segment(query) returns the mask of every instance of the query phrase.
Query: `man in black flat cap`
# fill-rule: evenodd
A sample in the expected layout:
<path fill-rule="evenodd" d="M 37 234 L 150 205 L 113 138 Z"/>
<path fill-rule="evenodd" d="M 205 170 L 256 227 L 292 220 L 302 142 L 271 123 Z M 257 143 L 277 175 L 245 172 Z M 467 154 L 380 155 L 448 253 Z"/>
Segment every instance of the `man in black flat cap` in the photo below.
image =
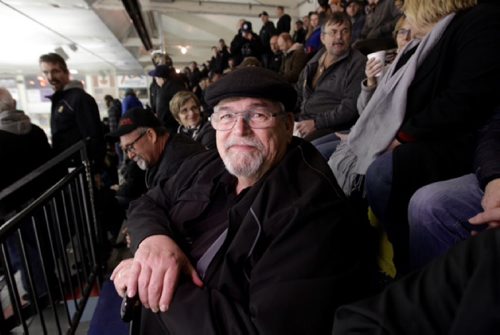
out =
<path fill-rule="evenodd" d="M 330 334 L 335 310 L 340 304 L 357 299 L 365 288 L 362 257 L 362 243 L 358 223 L 352 219 L 345 199 L 324 159 L 308 142 L 292 136 L 293 118 L 291 111 L 295 105 L 296 95 L 294 88 L 275 73 L 264 68 L 246 67 L 231 72 L 209 87 L 206 95 L 207 102 L 215 108 L 210 120 L 216 131 L 217 150 L 196 155 L 183 164 L 176 175 L 131 204 L 128 214 L 130 233 L 134 258 L 123 261 L 115 269 L 111 277 L 119 294 L 131 297 L 138 294 L 142 307 L 141 334 L 261 334 Z"/>

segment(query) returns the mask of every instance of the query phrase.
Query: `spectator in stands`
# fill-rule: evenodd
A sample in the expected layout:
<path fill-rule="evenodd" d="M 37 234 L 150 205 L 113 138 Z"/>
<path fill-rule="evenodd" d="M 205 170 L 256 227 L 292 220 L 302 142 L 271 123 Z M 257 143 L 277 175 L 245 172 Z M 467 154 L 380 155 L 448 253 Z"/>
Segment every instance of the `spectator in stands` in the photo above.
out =
<path fill-rule="evenodd" d="M 143 108 L 143 104 L 142 103 L 137 96 L 133 88 L 126 88 L 124 97 L 122 101 L 122 109 L 121 113 L 122 115 L 126 113 L 129 110 L 133 108 Z"/>
<path fill-rule="evenodd" d="M 330 11 L 329 15 L 336 12 L 345 12 L 345 8 L 344 5 L 345 5 L 342 1 L 338 0 L 330 0 L 329 3 L 329 7 Z"/>
<path fill-rule="evenodd" d="M 305 15 L 302 17 L 303 27 L 306 32 L 305 38 L 306 37 L 307 39 L 307 35 L 309 31 L 310 25 L 309 15 Z"/>
<path fill-rule="evenodd" d="M 225 40 L 221 38 L 222 39 L 219 39 L 218 51 L 221 56 L 222 60 L 221 63 L 222 63 L 221 67 L 222 69 L 220 72 L 216 71 L 218 73 L 223 73 L 223 72 L 228 66 L 228 62 L 230 55 L 230 53 L 228 48 L 226 45 Z"/>
<path fill-rule="evenodd" d="M 22 111 L 16 109 L 16 102 L 6 88 L 0 86 L 0 156 L 3 157 L 3 162 L 0 166 L 0 192 L 51 159 L 52 153 L 47 137 L 42 129 L 31 123 L 30 118 Z M 21 225 L 22 229 L 24 244 L 31 268 L 31 274 L 35 280 L 36 289 L 40 297 L 48 290 L 44 284 L 41 264 L 34 233 L 30 221 L 26 224 Z M 4 198 L 0 204 L 0 226 L 33 199 L 45 191 L 48 185 L 37 185 L 36 189 L 32 187 L 29 192 L 17 193 L 9 198 Z M 21 270 L 23 287 L 26 292 L 30 292 L 26 271 L 21 260 L 22 254 L 17 236 L 12 234 L 7 242 L 13 273 Z M 38 233 L 42 235 L 43 227 L 39 227 Z M 52 280 L 53 274 L 47 273 Z"/>
<path fill-rule="evenodd" d="M 129 214 L 129 227 L 134 258 L 123 261 L 115 269 L 111 277 L 120 295 L 134 296 L 137 292 L 144 307 L 141 321 L 142 333 L 158 333 L 162 328 L 180 334 L 245 334 L 258 333 L 281 334 L 326 334 L 332 331 L 332 315 L 336 306 L 363 293 L 365 279 L 360 268 L 360 253 L 363 244 L 357 222 L 351 219 L 349 209 L 324 161 L 309 143 L 292 136 L 293 117 L 290 112 L 295 106 L 295 89 L 277 74 L 264 68 L 246 67 L 232 72 L 210 87 L 206 99 L 215 109 L 211 121 L 216 131 L 218 152 L 212 151 L 198 155 L 182 166 L 176 176 L 132 204 Z"/>
<path fill-rule="evenodd" d="M 320 22 L 320 16 L 318 13 L 312 12 L 309 17 L 310 17 L 310 29 L 307 37 L 306 35 L 305 50 L 309 60 L 311 59 L 322 46 L 321 37 L 321 27 L 324 22 Z"/>
<path fill-rule="evenodd" d="M 303 44 L 305 43 L 306 31 L 304 28 L 304 25 L 302 20 L 298 20 L 295 22 L 293 36 L 292 38 L 294 43 L 298 43 Z"/>
<path fill-rule="evenodd" d="M 192 90 L 197 86 L 200 80 L 203 76 L 199 68 L 198 67 L 197 62 L 193 61 L 192 61 L 189 66 L 190 70 L 189 78 L 189 88 Z"/>
<path fill-rule="evenodd" d="M 176 172 L 183 161 L 188 157 L 197 152 L 203 151 L 203 147 L 188 137 L 180 134 L 170 133 L 161 123 L 151 111 L 140 108 L 133 108 L 123 115 L 120 121 L 117 131 L 109 134 L 110 137 L 119 138 L 122 149 L 129 159 L 134 160 L 141 169 L 146 171 L 146 185 L 148 189 L 157 185 L 160 181 L 169 179 Z"/>
<path fill-rule="evenodd" d="M 270 48 L 270 44 L 269 43 L 272 36 L 277 34 L 276 29 L 273 22 L 269 20 L 269 16 L 267 12 L 263 10 L 263 12 L 259 14 L 259 18 L 260 18 L 262 22 L 262 26 L 260 30 L 259 35 L 263 47 L 262 50 L 262 62 L 264 67 L 268 67 L 269 59 L 272 55 L 272 52 Z"/>
<path fill-rule="evenodd" d="M 301 73 L 296 86 L 299 97 L 299 112 L 295 126 L 295 135 L 312 140 L 336 131 L 349 129 L 357 119 L 356 100 L 360 91 L 360 84 L 363 78 L 363 71 L 366 61 L 366 57 L 356 50 L 351 48 L 351 21 L 345 13 L 334 13 L 331 17 L 321 28 L 321 40 L 325 47 L 312 58 Z"/>
<path fill-rule="evenodd" d="M 347 135 L 336 132 L 313 141 L 314 146 L 318 149 L 325 158 L 328 160 L 335 151 L 334 157 L 330 163 L 333 166 L 334 172 L 346 194 L 350 195 L 353 190 L 360 191 L 362 183 L 359 183 L 359 178 L 349 178 L 347 183 L 346 178 L 339 177 L 339 174 L 353 172 L 348 169 L 341 171 L 335 169 L 339 167 L 338 163 L 345 162 L 346 151 L 353 155 L 352 151 L 348 151 Z M 361 92 L 357 100 L 357 109 L 360 114 L 364 113 L 365 108 L 377 87 L 378 80 L 385 69 L 390 69 L 387 71 L 393 71 L 389 67 L 390 62 L 386 65 L 387 60 L 393 61 L 395 57 L 387 52 L 383 63 L 376 58 L 372 58 L 367 61 L 365 68 L 366 79 L 361 82 Z M 396 25 L 396 29 L 394 35 L 399 48 L 395 50 L 395 56 L 404 49 L 412 37 L 410 26 L 402 16 Z M 389 90 L 389 88 L 384 86 L 383 90 Z M 340 145 L 339 151 L 335 152 L 339 145 Z M 365 147 L 372 145 L 368 142 Z M 385 110 L 378 107 L 378 111 Z M 368 117 L 365 122 L 370 122 Z"/>
<path fill-rule="evenodd" d="M 393 149 L 377 158 L 368 169 L 366 176 L 366 187 L 369 203 L 386 230 L 394 249 L 394 259 L 399 272 L 405 273 L 408 265 L 408 234 L 407 211 L 410 198 L 417 189 L 430 183 L 455 177 L 472 172 L 473 152 L 478 128 L 490 118 L 498 101 L 495 96 L 500 90 L 500 64 L 497 59 L 500 48 L 500 7 L 497 2 L 489 3 L 484 1 L 479 4 L 470 0 L 421 3 L 415 0 L 406 0 L 404 6 L 406 16 L 416 33 L 437 23 L 428 35 L 434 45 L 420 65 L 407 91 L 406 104 L 401 107 L 403 113 L 391 140 Z M 405 96 L 397 96 L 400 101 Z M 422 40 L 423 49 L 427 46 Z M 416 53 L 411 58 L 419 57 Z"/>
<path fill-rule="evenodd" d="M 259 36 L 252 31 L 252 25 L 250 21 L 245 21 L 241 27 L 241 34 L 236 36 L 231 43 L 231 54 L 235 59 L 237 66 L 242 62 L 244 58 L 249 57 L 256 57 L 257 59 L 261 59 L 263 48 L 262 44 L 260 40 Z"/>
<path fill-rule="evenodd" d="M 121 103 L 119 99 L 115 99 L 110 95 L 105 95 L 104 98 L 107 109 L 108 108 L 107 112 L 108 116 L 109 127 L 109 131 L 113 132 L 116 131 L 120 117 L 121 117 L 122 109 Z M 118 144 L 114 143 L 112 144 L 115 148 L 115 151 L 118 156 L 119 165 L 123 162 L 123 153 L 120 148 Z"/>
<path fill-rule="evenodd" d="M 149 72 L 150 76 L 154 77 L 157 87 L 156 100 L 155 104 L 156 108 L 155 114 L 161 122 L 163 126 L 167 128 L 169 132 L 174 133 L 179 125 L 172 115 L 169 108 L 169 103 L 171 99 L 177 92 L 186 90 L 185 86 L 181 82 L 177 80 L 177 76 L 175 74 L 175 69 L 170 65 L 165 64 L 156 66 L 155 69 Z"/>
<path fill-rule="evenodd" d="M 278 35 L 276 35 L 271 37 L 270 43 L 270 47 L 273 53 L 273 55 L 268 66 L 269 69 L 275 72 L 279 72 L 281 67 L 283 55 L 280 50 L 279 48 L 278 41 Z"/>
<path fill-rule="evenodd" d="M 201 110 L 201 104 L 198 98 L 192 92 L 184 91 L 180 91 L 170 100 L 170 109 L 174 117 L 180 125 L 176 133 L 184 134 L 190 137 L 194 140 L 198 142 L 204 147 L 208 149 L 215 149 L 215 131 Z"/>
<path fill-rule="evenodd" d="M 235 58 L 231 56 L 231 57 L 228 58 L 228 67 L 224 70 L 223 74 L 227 74 L 227 73 L 231 72 L 236 69 L 236 62 Z"/>
<path fill-rule="evenodd" d="M 92 158 L 98 169 L 102 166 L 102 162 L 105 150 L 103 129 L 97 105 L 93 97 L 92 97 L 79 87 L 66 87 L 70 82 L 70 74 L 65 60 L 59 55 L 55 53 L 50 53 L 40 56 L 39 61 L 40 68 L 45 78 L 53 88 L 55 92 L 50 98 L 52 102 L 51 111 L 51 137 L 52 147 L 56 153 L 60 153 L 79 141 L 84 139 L 90 136 L 91 141 L 90 146 L 90 153 Z"/>
<path fill-rule="evenodd" d="M 375 57 L 368 60 L 365 69 L 366 78 L 362 83 L 362 91 L 358 99 L 358 110 L 362 111 L 366 106 L 378 84 L 378 79 L 387 68 L 386 62 L 388 57 L 386 55 L 384 63 Z M 412 34 L 411 27 L 405 17 L 401 17 L 396 25 L 393 35 L 397 45 L 396 55 L 404 49 L 408 43 L 413 38 Z"/>
<path fill-rule="evenodd" d="M 350 0 L 346 2 L 346 12 L 351 19 L 352 25 L 352 41 L 353 43 L 357 42 L 361 35 L 362 30 L 364 26 L 366 18 L 365 11 L 365 0 Z"/>
<path fill-rule="evenodd" d="M 246 57 L 240 64 L 238 67 L 238 68 L 245 67 L 262 67 L 262 63 L 260 61 L 257 57 L 249 56 L 251 57 Z"/>
<path fill-rule="evenodd" d="M 500 206 L 500 162 L 498 158 L 500 150 L 500 107 L 497 107 L 493 120 L 488 122 L 479 139 L 475 155 L 474 173 L 469 174 L 456 178 L 430 184 L 419 189 L 411 198 L 408 211 L 409 217 L 410 265 L 412 269 L 419 268 L 444 253 L 455 244 L 470 237 L 473 233 L 487 226 L 475 226 L 484 222 L 479 217 L 472 219 L 469 224 L 469 219 L 484 211 L 497 211 Z M 490 223 L 489 228 L 497 228 L 499 223 Z"/>
<path fill-rule="evenodd" d="M 278 44 L 279 48 L 283 55 L 282 61 L 279 73 L 286 79 L 289 83 L 294 84 L 296 83 L 300 74 L 306 63 L 306 56 L 303 45 L 299 43 L 294 43 L 289 33 L 281 33 L 278 38 Z"/>
<path fill-rule="evenodd" d="M 276 9 L 276 16 L 278 17 L 277 26 L 277 33 L 278 35 L 284 32 L 289 33 L 291 28 L 291 19 L 290 15 L 286 14 L 283 6 L 277 6 Z"/>
<path fill-rule="evenodd" d="M 117 128 L 118 122 L 121 116 L 122 111 L 120 99 L 115 99 L 110 95 L 105 95 L 104 98 L 106 106 L 108 109 L 107 114 L 108 112 L 108 116 L 109 126 L 110 131 L 115 131 Z"/>
<path fill-rule="evenodd" d="M 354 47 L 359 49 L 362 53 L 367 54 L 375 51 L 389 49 L 395 47 L 392 33 L 396 23 L 402 14 L 401 10 L 395 5 L 394 0 L 368 0 L 369 13 L 367 15 L 364 26 L 361 32 L 360 39 L 354 46 Z"/>

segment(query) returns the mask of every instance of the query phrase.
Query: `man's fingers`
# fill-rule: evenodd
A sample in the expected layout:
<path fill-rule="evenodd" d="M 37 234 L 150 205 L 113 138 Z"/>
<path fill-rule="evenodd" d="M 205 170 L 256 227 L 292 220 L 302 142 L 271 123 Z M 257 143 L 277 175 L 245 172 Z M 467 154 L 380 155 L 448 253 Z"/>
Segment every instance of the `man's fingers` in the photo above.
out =
<path fill-rule="evenodd" d="M 205 285 L 199 276 L 195 268 L 190 264 L 188 266 L 188 273 L 186 273 L 190 276 L 193 283 L 195 285 L 201 288 Z"/>
<path fill-rule="evenodd" d="M 488 210 L 487 210 L 478 214 L 475 216 L 469 219 L 470 224 L 481 224 L 493 222 L 499 222 L 500 220 L 500 208 L 496 208 Z"/>
<path fill-rule="evenodd" d="M 126 283 L 127 287 L 127 296 L 130 297 L 134 297 L 137 293 L 138 279 L 139 275 L 141 272 L 141 267 L 140 263 L 134 261 L 131 265 L 130 269 L 129 269 Z"/>
<path fill-rule="evenodd" d="M 163 282 L 163 288 L 159 303 L 160 310 L 163 312 L 167 311 L 171 303 L 179 277 L 179 272 L 177 268 L 175 269 L 169 268 L 165 274 Z"/>
<path fill-rule="evenodd" d="M 150 267 L 146 266 L 144 266 L 143 268 L 142 266 L 140 273 L 138 277 L 137 286 L 138 293 L 140 300 L 144 306 L 145 308 L 149 308 L 148 291 L 150 279 L 152 271 Z M 128 294 L 129 298 L 130 297 L 132 296 Z"/>
<path fill-rule="evenodd" d="M 158 312 L 160 306 L 160 300 L 164 283 L 164 279 L 166 275 L 165 269 L 162 267 L 153 270 L 150 277 L 147 293 L 148 295 L 148 303 L 153 312 Z"/>

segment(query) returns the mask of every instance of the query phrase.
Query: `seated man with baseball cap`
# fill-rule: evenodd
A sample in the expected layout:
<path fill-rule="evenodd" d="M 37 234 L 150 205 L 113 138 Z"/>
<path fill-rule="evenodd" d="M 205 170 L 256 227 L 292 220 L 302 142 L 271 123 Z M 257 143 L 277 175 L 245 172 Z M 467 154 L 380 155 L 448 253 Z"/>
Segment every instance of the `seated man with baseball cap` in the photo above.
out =
<path fill-rule="evenodd" d="M 137 294 L 142 304 L 141 334 L 330 334 L 335 310 L 339 305 L 359 298 L 365 288 L 362 232 L 359 223 L 353 219 L 347 203 L 328 166 L 317 150 L 309 143 L 293 136 L 293 116 L 291 112 L 296 102 L 295 89 L 277 74 L 264 68 L 244 67 L 230 73 L 208 88 L 205 99 L 215 109 L 210 120 L 216 132 L 217 151 L 209 151 L 193 156 L 180 167 L 177 174 L 131 204 L 128 216 L 134 258 L 125 260 L 116 267 L 111 277 L 120 295 L 132 297 Z"/>
<path fill-rule="evenodd" d="M 182 134 L 171 133 L 166 129 L 151 111 L 140 108 L 132 108 L 125 113 L 120 119 L 117 131 L 107 134 L 111 137 L 119 138 L 121 147 L 124 153 L 129 159 L 134 160 L 141 169 L 146 171 L 146 185 L 148 189 L 154 187 L 162 180 L 167 179 L 176 173 L 179 167 L 187 157 L 199 152 L 204 151 L 204 148 L 197 142 Z"/>

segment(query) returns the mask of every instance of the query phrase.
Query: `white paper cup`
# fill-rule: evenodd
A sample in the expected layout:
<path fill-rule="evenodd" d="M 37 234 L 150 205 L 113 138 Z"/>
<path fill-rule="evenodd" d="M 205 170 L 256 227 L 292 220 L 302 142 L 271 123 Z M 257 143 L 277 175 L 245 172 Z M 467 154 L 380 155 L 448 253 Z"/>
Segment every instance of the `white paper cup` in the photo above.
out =
<path fill-rule="evenodd" d="M 384 65 L 385 65 L 386 50 L 381 50 L 376 52 L 368 54 L 366 58 L 370 59 L 374 58 L 378 60 Z M 376 77 L 380 77 L 382 75 L 383 71 L 380 71 L 376 76 Z"/>

